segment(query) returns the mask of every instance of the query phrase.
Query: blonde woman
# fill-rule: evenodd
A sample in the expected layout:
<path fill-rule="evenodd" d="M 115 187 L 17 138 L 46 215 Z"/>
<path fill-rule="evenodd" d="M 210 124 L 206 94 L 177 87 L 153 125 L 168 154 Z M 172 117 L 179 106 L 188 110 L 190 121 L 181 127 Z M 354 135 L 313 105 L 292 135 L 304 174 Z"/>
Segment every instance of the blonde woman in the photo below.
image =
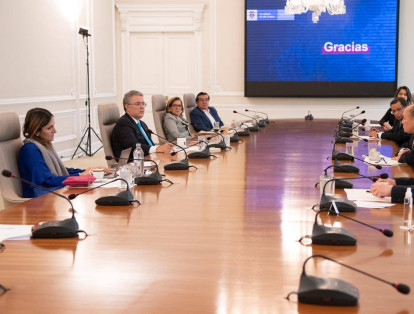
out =
<path fill-rule="evenodd" d="M 164 131 L 166 136 L 169 141 L 175 141 L 179 138 L 187 138 L 191 137 L 188 127 L 189 127 L 189 123 L 183 117 L 183 112 L 184 108 L 181 99 L 178 97 L 174 97 L 168 100 L 166 107 L 166 114 L 164 118 L 163 125 Z"/>

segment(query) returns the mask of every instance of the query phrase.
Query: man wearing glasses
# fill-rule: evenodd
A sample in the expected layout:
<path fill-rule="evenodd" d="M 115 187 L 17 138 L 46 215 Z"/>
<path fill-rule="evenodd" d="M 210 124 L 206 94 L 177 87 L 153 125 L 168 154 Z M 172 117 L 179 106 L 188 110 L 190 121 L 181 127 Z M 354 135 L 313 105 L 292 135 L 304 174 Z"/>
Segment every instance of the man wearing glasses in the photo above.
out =
<path fill-rule="evenodd" d="M 217 110 L 213 107 L 209 106 L 209 102 L 210 98 L 208 94 L 204 92 L 200 92 L 196 97 L 196 101 L 197 107 L 192 110 L 190 114 L 191 122 L 196 132 L 203 131 L 211 131 L 218 122 L 219 127 L 224 125 L 222 121 L 218 115 Z"/>
<path fill-rule="evenodd" d="M 391 108 L 391 112 L 394 116 L 396 121 L 392 129 L 384 132 L 380 132 L 376 129 L 372 129 L 369 134 L 370 137 L 376 137 L 382 139 L 386 139 L 394 141 L 400 146 L 409 141 L 410 135 L 405 132 L 403 128 L 402 122 L 404 110 L 407 105 L 406 99 L 399 97 L 392 99 L 390 104 Z"/>
<path fill-rule="evenodd" d="M 164 144 L 159 146 L 154 144 L 151 139 L 151 135 L 147 126 L 141 119 L 143 118 L 145 111 L 146 104 L 144 101 L 144 97 L 142 93 L 136 90 L 132 90 L 125 94 L 123 100 L 123 105 L 125 113 L 117 122 L 113 129 L 111 136 L 111 141 L 113 152 L 115 157 L 119 157 L 122 150 L 132 147 L 131 153 L 129 159 L 131 162 L 133 159 L 133 152 L 137 143 L 140 143 L 143 151 L 145 155 L 155 152 L 160 153 L 168 153 L 172 151 L 173 145 L 169 143 Z"/>

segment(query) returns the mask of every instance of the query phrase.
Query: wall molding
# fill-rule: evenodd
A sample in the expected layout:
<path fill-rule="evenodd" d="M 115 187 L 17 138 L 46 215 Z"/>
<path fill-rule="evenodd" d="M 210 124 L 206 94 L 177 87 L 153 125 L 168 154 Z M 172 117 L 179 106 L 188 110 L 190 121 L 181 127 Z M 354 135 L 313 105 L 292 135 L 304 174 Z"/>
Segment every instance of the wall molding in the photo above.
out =
<path fill-rule="evenodd" d="M 53 96 L 28 97 L 8 98 L 0 98 L 0 105 L 20 104 L 46 102 L 54 102 L 69 101 L 73 101 L 77 99 L 73 91 L 71 95 Z"/>

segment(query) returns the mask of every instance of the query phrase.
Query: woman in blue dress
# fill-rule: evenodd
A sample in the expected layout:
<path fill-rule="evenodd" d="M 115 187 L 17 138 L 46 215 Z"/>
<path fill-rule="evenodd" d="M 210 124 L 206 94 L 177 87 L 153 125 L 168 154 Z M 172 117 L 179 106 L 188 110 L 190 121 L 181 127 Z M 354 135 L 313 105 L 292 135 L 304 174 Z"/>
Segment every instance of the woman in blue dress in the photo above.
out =
<path fill-rule="evenodd" d="M 25 138 L 24 143 L 19 153 L 18 160 L 18 165 L 20 176 L 24 179 L 49 189 L 54 190 L 63 187 L 62 182 L 70 176 L 89 175 L 92 167 L 87 169 L 66 168 L 52 145 L 56 131 L 54 117 L 48 110 L 40 108 L 35 108 L 28 111 L 25 120 L 23 128 L 23 134 Z M 22 181 L 23 197 L 28 198 L 36 197 L 47 193 L 47 191 L 23 182 Z"/>

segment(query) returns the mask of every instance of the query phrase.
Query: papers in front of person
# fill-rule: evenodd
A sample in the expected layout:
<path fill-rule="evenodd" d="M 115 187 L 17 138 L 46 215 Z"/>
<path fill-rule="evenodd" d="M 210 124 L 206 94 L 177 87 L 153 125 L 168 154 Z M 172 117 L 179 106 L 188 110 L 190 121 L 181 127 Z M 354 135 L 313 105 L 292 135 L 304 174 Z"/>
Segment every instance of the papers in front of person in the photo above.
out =
<path fill-rule="evenodd" d="M 0 224 L 0 242 L 1 242 L 5 240 L 26 240 L 30 239 L 33 225 L 10 225 Z"/>
<path fill-rule="evenodd" d="M 375 208 L 377 209 L 389 207 L 396 205 L 391 203 L 391 197 L 380 198 L 376 197 L 369 192 L 369 190 L 365 189 L 344 189 L 347 195 L 347 199 L 354 201 L 357 205 L 358 207 Z"/>
<path fill-rule="evenodd" d="M 370 140 L 379 139 L 377 137 L 363 136 L 358 136 L 359 139 L 363 139 Z"/>
<path fill-rule="evenodd" d="M 369 160 L 369 156 L 365 156 L 364 161 L 370 163 L 382 166 L 396 166 L 401 165 L 398 161 L 394 160 L 393 160 L 389 157 L 383 156 L 385 155 L 380 155 L 380 159 L 378 162 Z"/>
<path fill-rule="evenodd" d="M 112 182 L 101 187 L 104 188 L 126 188 L 126 184 L 122 180 L 119 180 Z M 89 185 L 89 188 L 92 188 L 97 187 L 105 183 L 107 183 L 114 180 L 115 179 L 107 179 L 103 178 L 105 179 L 98 179 L 93 182 L 93 184 Z M 129 183 L 129 188 L 130 188 L 136 185 L 135 183 Z"/>

